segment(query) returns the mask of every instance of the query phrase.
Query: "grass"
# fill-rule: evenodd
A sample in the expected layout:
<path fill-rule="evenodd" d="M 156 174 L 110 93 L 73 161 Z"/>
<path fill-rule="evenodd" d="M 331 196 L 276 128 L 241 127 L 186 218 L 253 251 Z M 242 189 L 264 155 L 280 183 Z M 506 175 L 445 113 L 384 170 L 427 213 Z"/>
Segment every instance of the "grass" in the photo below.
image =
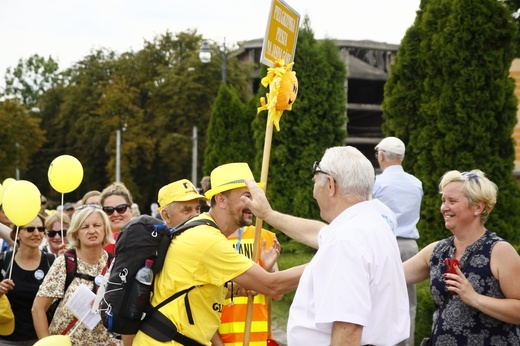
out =
<path fill-rule="evenodd" d="M 315 250 L 294 241 L 290 240 L 281 243 L 282 247 L 282 252 L 278 260 L 278 266 L 280 270 L 290 268 L 299 265 L 307 263 L 311 260 L 315 252 Z M 278 329 L 286 331 L 287 322 L 290 306 L 294 297 L 294 292 L 291 293 L 285 294 L 280 301 L 273 300 L 272 307 L 272 324 Z"/>

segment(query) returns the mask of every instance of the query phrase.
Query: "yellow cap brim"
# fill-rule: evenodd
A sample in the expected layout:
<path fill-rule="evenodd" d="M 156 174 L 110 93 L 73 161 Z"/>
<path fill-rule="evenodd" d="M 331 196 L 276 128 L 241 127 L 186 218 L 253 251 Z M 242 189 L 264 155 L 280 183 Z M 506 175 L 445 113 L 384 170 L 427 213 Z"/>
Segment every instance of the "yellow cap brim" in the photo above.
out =
<path fill-rule="evenodd" d="M 234 189 L 246 187 L 248 186 L 243 182 L 241 183 L 225 184 L 209 190 L 205 193 L 206 198 L 209 200 L 215 195 L 220 193 Z M 260 183 L 256 183 L 260 188 L 264 188 L 266 184 L 262 182 L 258 182 Z"/>

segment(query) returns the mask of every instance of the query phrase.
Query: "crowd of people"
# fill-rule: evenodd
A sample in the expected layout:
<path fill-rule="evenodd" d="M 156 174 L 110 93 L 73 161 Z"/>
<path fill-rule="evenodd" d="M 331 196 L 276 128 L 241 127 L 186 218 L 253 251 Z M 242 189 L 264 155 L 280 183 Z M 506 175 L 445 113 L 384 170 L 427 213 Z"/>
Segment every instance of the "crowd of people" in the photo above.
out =
<path fill-rule="evenodd" d="M 430 345 L 520 345 L 520 285 L 516 280 L 520 272 L 520 257 L 513 246 L 484 226 L 496 202 L 498 187 L 478 168 L 468 172 L 448 171 L 441 177 L 439 188 L 444 226 L 454 235 L 428 245 L 419 251 L 416 241 L 423 193 L 421 180 L 404 171 L 405 144 L 397 137 L 386 137 L 374 148 L 382 173 L 377 175 L 370 161 L 356 147 L 330 147 L 312 167 L 313 196 L 319 207 L 321 220 L 306 219 L 273 210 L 264 192 L 265 184 L 256 182 L 247 163 L 229 163 L 217 167 L 202 182 L 199 190 L 187 178 L 172 182 L 161 188 L 152 215 L 172 229 L 183 223 L 197 222 L 195 226 L 171 240 L 162 269 L 155 275 L 150 303 L 155 306 L 177 292 L 185 292 L 182 299 L 173 300 L 143 320 L 143 327 L 134 335 L 113 336 L 100 321 L 89 328 L 65 306 L 84 285 L 95 294 L 117 253 L 115 244 L 125 225 L 140 214 L 129 190 L 121 183 L 113 183 L 101 191 L 88 191 L 78 203 L 64 204 L 59 212 L 49 213 L 45 196 L 41 198 L 42 211 L 30 223 L 18 227 L 11 224 L 0 209 L 0 237 L 6 249 L 0 255 L 0 311 L 10 306 L 15 320 L 0 316 L 0 345 L 32 345 L 48 335 L 69 335 L 72 345 L 146 345 L 177 344 L 231 346 L 243 344 L 246 333 L 251 346 L 265 345 L 271 333 L 269 303 L 296 289 L 289 313 L 287 335 L 288 345 L 414 345 L 414 325 L 417 302 L 415 284 L 428 279 L 435 306 L 431 335 L 421 343 Z M 277 263 L 282 249 L 274 231 L 260 230 L 260 244 L 255 244 L 254 215 L 294 240 L 317 250 L 309 263 L 281 270 Z M 165 342 L 156 339 L 157 321 L 168 321 L 178 332 Z M 251 323 L 249 334 L 243 330 L 249 318 Z M 252 301 L 251 316 L 246 310 Z"/>

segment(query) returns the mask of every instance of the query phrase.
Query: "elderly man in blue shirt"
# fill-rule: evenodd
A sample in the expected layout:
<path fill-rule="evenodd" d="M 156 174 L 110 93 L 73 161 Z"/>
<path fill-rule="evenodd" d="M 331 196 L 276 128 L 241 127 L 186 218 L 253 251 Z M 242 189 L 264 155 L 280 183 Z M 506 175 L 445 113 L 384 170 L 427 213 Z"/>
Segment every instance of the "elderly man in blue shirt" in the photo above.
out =
<path fill-rule="evenodd" d="M 404 171 L 402 164 L 405 154 L 405 145 L 401 140 L 395 137 L 385 137 L 375 148 L 376 154 L 382 173 L 376 177 L 376 179 L 373 190 L 373 195 L 390 208 L 396 216 L 398 226 L 396 231 L 396 235 L 401 257 L 403 262 L 412 257 L 418 252 L 418 246 L 416 241 L 419 237 L 419 233 L 417 229 L 417 224 L 420 218 L 420 210 L 423 193 L 422 185 L 421 181 L 414 176 Z M 408 346 L 414 346 L 414 340 L 415 318 L 417 301 L 415 285 L 408 286 L 410 317 L 410 338 L 397 345 Z"/>

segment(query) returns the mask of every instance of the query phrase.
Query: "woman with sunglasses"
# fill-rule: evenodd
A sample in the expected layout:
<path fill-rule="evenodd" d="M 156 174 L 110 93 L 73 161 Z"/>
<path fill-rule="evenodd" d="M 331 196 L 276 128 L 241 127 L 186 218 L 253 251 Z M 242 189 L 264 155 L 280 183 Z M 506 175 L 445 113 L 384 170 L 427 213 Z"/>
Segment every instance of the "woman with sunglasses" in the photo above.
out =
<path fill-rule="evenodd" d="M 6 336 L 0 336 L 0 345 L 33 345 L 38 339 L 33 324 L 31 309 L 34 298 L 55 257 L 53 254 L 46 254 L 40 248 L 44 235 L 45 229 L 43 216 L 39 215 L 28 224 L 20 227 L 17 234 L 15 225 L 12 229 L 10 236 L 16 243 L 13 263 L 13 251 L 4 252 L 1 256 L 2 279 L 0 283 L 0 295 L 6 295 L 12 308 L 15 318 L 15 328 L 13 334 Z"/>
<path fill-rule="evenodd" d="M 100 321 L 95 326 L 92 330 L 76 319 L 72 313 L 65 305 L 82 285 L 86 285 L 89 290 L 96 291 L 102 277 L 109 268 L 109 255 L 102 247 L 113 241 L 107 216 L 102 210 L 100 206 L 92 204 L 78 207 L 73 216 L 67 234 L 70 249 L 74 249 L 76 256 L 76 274 L 65 290 L 67 274 L 67 264 L 65 256 L 59 256 L 54 263 L 39 290 L 33 305 L 32 312 L 36 330 L 40 339 L 50 335 L 70 335 L 72 345 L 120 345 L 120 341 L 114 338 L 110 338 L 107 330 Z M 46 313 L 55 299 L 61 300 L 49 326 Z"/>
<path fill-rule="evenodd" d="M 67 240 L 66 236 L 68 228 L 70 224 L 70 219 L 67 214 L 63 214 L 63 222 L 61 219 L 61 213 L 56 212 L 45 219 L 46 236 L 46 244 L 43 248 L 44 251 L 55 254 L 57 256 L 62 254 L 66 250 Z"/>
<path fill-rule="evenodd" d="M 123 183 L 114 182 L 102 191 L 100 202 L 104 212 L 106 213 L 109 219 L 114 240 L 116 240 L 119 233 L 122 227 L 132 219 L 132 212 L 131 205 L 133 204 L 132 197 L 130 193 Z M 104 249 L 115 254 L 115 244 L 113 243 L 107 245 Z"/>

